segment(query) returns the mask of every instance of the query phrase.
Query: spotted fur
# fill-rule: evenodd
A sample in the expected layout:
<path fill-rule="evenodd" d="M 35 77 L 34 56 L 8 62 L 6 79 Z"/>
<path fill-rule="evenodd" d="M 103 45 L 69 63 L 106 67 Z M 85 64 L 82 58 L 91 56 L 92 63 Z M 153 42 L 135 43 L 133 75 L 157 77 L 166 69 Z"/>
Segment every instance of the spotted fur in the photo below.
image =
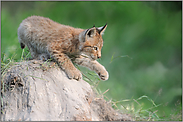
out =
<path fill-rule="evenodd" d="M 105 26 L 101 27 L 98 28 L 94 26 L 94 27 L 87 29 L 74 28 L 70 26 L 60 24 L 51 20 L 48 18 L 37 16 L 31 16 L 22 21 L 18 29 L 18 37 L 22 50 L 26 46 L 29 48 L 32 58 L 36 59 L 45 60 L 49 59 L 50 57 L 54 59 L 59 64 L 60 68 L 64 70 L 67 75 L 70 79 L 74 79 L 78 80 L 82 78 L 82 76 L 79 70 L 73 65 L 72 61 L 82 66 L 88 67 L 90 69 L 96 72 L 102 80 L 107 80 L 109 76 L 104 66 L 103 66 L 95 60 L 102 57 L 101 56 L 101 51 L 103 44 L 103 42 L 102 35 L 105 30 L 107 26 L 107 23 Z"/>

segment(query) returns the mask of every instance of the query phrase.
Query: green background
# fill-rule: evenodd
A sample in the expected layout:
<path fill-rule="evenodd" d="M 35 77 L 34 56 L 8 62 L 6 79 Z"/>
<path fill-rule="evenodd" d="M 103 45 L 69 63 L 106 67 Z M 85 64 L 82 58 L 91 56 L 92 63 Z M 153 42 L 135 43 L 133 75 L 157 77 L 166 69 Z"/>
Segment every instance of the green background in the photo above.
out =
<path fill-rule="evenodd" d="M 32 15 L 37 15 L 47 17 L 59 23 L 85 29 L 93 27 L 94 24 L 99 27 L 104 25 L 107 21 L 108 26 L 103 37 L 104 41 L 104 45 L 102 49 L 102 58 L 98 61 L 105 66 L 109 73 L 109 81 L 99 81 L 97 76 L 92 76 L 91 78 L 102 94 L 107 90 L 109 90 L 104 94 L 107 100 L 112 100 L 117 105 L 118 109 L 122 110 L 124 109 L 136 114 L 141 107 L 148 116 L 148 111 L 155 112 L 157 120 L 178 120 L 182 117 L 177 118 L 177 114 L 182 110 L 182 81 L 181 77 L 182 73 L 182 55 L 181 51 L 182 43 L 182 2 L 134 2 L 130 1 L 100 2 L 89 2 L 84 2 L 1 2 L 2 9 L 1 10 L 1 62 L 13 56 L 16 61 L 19 61 L 22 53 L 17 36 L 17 29 L 22 20 Z M 90 76 L 87 69 L 81 68 L 90 78 Z M 94 73 L 90 73 L 90 74 L 94 75 Z M 153 102 L 157 105 L 156 107 Z"/>

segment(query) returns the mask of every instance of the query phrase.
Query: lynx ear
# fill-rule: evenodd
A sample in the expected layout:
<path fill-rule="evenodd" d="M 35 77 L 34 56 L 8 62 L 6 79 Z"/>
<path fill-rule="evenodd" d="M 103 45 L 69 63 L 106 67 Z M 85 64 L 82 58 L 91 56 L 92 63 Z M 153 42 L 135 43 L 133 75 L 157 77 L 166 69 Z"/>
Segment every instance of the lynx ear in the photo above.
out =
<path fill-rule="evenodd" d="M 100 27 L 97 28 L 98 31 L 100 35 L 103 35 L 105 30 L 107 27 L 107 22 L 104 26 Z"/>
<path fill-rule="evenodd" d="M 84 42 L 88 39 L 86 38 L 93 38 L 96 34 L 96 27 L 93 27 L 84 31 L 79 34 L 79 40 L 80 42 Z"/>
<path fill-rule="evenodd" d="M 86 29 L 85 38 L 90 37 L 91 38 L 95 36 L 96 34 L 96 29 L 97 28 L 93 27 L 91 28 L 87 30 Z"/>

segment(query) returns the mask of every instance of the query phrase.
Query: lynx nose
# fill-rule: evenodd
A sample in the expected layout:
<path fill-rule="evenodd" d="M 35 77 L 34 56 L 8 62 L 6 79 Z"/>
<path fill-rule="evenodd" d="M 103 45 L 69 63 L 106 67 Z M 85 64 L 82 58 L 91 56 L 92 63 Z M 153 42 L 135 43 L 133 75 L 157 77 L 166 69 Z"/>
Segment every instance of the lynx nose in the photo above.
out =
<path fill-rule="evenodd" d="M 101 53 L 102 52 L 98 51 L 97 56 L 98 59 L 101 58 Z"/>
<path fill-rule="evenodd" d="M 98 53 L 97 56 L 98 59 L 101 58 L 101 53 Z"/>
<path fill-rule="evenodd" d="M 102 57 L 101 56 L 97 56 L 98 59 Z"/>

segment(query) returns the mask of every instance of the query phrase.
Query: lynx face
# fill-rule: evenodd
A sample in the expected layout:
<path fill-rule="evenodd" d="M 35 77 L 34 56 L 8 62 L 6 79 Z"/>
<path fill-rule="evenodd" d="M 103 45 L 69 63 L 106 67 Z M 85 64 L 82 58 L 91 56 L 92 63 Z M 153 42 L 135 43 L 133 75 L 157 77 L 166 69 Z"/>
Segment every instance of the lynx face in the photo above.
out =
<path fill-rule="evenodd" d="M 79 41 L 83 43 L 83 48 L 82 46 L 81 53 L 83 54 L 89 58 L 93 60 L 97 60 L 95 59 L 101 58 L 101 51 L 103 44 L 103 42 L 102 35 L 105 30 L 107 26 L 107 23 L 105 26 L 98 28 L 94 27 L 87 30 L 82 33 L 85 36 Z"/>

